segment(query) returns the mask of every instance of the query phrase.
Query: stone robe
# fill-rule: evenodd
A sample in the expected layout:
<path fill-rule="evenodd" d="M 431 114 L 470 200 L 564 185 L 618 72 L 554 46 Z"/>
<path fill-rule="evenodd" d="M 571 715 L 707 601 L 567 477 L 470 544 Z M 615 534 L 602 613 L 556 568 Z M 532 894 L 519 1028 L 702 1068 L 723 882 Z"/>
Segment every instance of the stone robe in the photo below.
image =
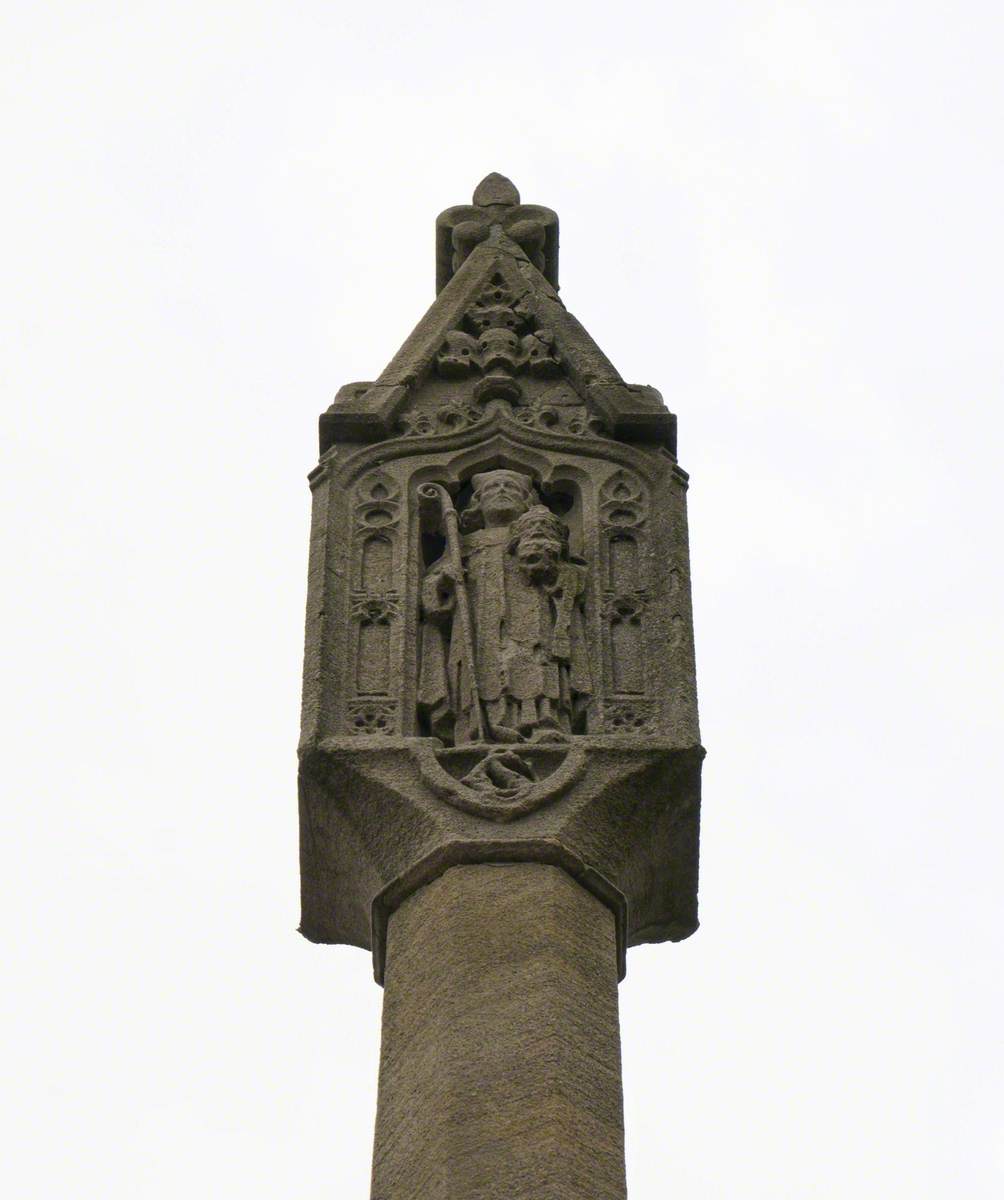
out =
<path fill-rule="evenodd" d="M 491 730 L 502 740 L 515 740 L 515 732 L 529 737 L 536 730 L 577 731 L 591 690 L 582 616 L 586 569 L 576 562 L 560 561 L 553 584 L 529 582 L 509 549 L 510 527 L 480 529 L 463 536 L 462 551 L 471 618 L 478 689 Z M 422 584 L 423 632 L 418 705 L 427 717 L 431 732 L 449 742 L 451 725 L 455 745 L 477 739 L 475 704 L 459 622 L 455 617 L 455 593 L 444 579 L 447 561 L 443 557 L 429 567 Z"/>

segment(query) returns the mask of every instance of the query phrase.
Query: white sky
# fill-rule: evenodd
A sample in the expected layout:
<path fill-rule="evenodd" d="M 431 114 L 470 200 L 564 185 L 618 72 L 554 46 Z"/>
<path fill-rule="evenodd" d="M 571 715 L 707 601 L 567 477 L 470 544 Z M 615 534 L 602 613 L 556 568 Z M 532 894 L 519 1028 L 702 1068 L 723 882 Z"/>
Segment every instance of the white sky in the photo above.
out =
<path fill-rule="evenodd" d="M 313 946 L 299 938 L 294 774 L 308 523 L 306 474 L 316 458 L 316 417 L 342 382 L 375 377 L 433 298 L 433 217 L 497 169 L 562 218 L 562 295 L 629 381 L 655 383 L 679 416 L 681 462 L 692 473 L 691 528 L 706 774 L 700 932 L 686 944 L 633 950 L 621 995 L 631 1200 L 997 1200 L 1004 1192 L 1001 533 L 1002 11 L 996 3 L 339 4 L 307 0 L 178 3 L 4 3 L 2 12 L 3 486 L 10 502 L 5 588 L 5 898 L 5 1194 L 22 1200 L 268 1200 L 367 1197 L 381 997 L 363 951 Z"/>

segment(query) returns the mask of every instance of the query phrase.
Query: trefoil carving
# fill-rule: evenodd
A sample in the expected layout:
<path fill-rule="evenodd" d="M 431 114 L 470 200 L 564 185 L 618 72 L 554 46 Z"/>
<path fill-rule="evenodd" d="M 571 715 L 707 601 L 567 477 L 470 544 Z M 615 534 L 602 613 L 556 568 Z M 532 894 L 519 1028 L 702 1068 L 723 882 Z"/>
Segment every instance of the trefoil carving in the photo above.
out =
<path fill-rule="evenodd" d="M 379 735 L 392 736 L 396 729 L 397 705 L 392 702 L 373 701 L 365 700 L 349 702 L 347 723 L 349 734 L 356 736 Z"/>
<path fill-rule="evenodd" d="M 362 480 L 356 490 L 356 501 L 354 511 L 355 523 L 358 531 L 386 529 L 396 525 L 400 515 L 400 488 L 396 481 L 384 472 L 376 472 Z"/>
<path fill-rule="evenodd" d="M 637 701 L 607 701 L 603 709 L 603 722 L 605 731 L 614 734 L 631 734 L 636 735 L 649 734 L 655 731 L 657 712 L 655 702 L 639 700 Z"/>
<path fill-rule="evenodd" d="M 460 327 L 447 333 L 435 359 L 436 371 L 445 378 L 461 378 L 476 374 L 484 376 L 475 389 L 475 398 L 482 402 L 492 398 L 518 399 L 522 391 L 514 376 L 524 372 L 541 378 L 561 374 L 562 365 L 554 347 L 554 336 L 549 330 L 539 327 L 528 311 L 518 303 L 501 275 L 496 274 L 487 287 L 467 311 Z"/>
<path fill-rule="evenodd" d="M 601 521 L 606 528 L 613 531 L 634 529 L 643 524 L 646 517 L 647 504 L 643 486 L 636 476 L 625 469 L 619 469 L 604 483 L 600 493 L 600 509 Z"/>
<path fill-rule="evenodd" d="M 400 613 L 399 598 L 396 593 L 377 594 L 360 592 L 352 595 L 350 615 L 353 619 L 366 624 L 387 624 Z"/>

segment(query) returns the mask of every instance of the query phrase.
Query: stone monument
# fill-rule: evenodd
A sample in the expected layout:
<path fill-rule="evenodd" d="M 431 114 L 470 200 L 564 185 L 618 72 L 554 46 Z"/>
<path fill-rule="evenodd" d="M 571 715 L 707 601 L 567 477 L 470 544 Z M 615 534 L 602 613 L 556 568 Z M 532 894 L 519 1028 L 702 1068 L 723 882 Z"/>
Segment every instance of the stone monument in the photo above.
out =
<path fill-rule="evenodd" d="M 523 204 L 510 180 L 491 174 L 477 188 L 471 205 L 447 209 L 436 221 L 437 299 L 378 380 L 345 385 L 320 420 L 320 462 L 310 477 L 313 498 L 300 774 L 302 933 L 312 941 L 369 949 L 385 1003 L 371 1200 L 622 1200 L 626 1196 L 617 993 L 628 945 L 683 939 L 696 929 L 700 766 L 686 516 L 687 476 L 676 459 L 676 421 L 653 388 L 626 384 L 558 297 L 558 219 L 548 208 Z"/>

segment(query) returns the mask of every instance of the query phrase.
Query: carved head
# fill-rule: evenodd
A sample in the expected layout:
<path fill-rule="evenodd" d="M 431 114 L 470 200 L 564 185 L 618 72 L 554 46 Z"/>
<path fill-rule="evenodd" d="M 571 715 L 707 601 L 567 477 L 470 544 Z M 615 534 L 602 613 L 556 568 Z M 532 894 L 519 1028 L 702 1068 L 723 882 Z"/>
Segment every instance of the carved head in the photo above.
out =
<path fill-rule="evenodd" d="M 478 365 L 478 341 L 470 335 L 460 330 L 455 330 L 447 333 L 444 341 L 437 355 L 436 365 L 439 373 L 445 376 L 464 376 L 475 370 Z"/>
<path fill-rule="evenodd" d="M 558 565 L 568 554 L 568 530 L 562 521 L 543 505 L 538 504 L 531 507 L 513 523 L 509 546 L 510 552 L 514 553 L 521 571 L 530 583 L 553 583 L 557 576 Z"/>
<path fill-rule="evenodd" d="M 480 367 L 487 373 L 499 369 L 514 374 L 522 363 L 523 353 L 521 340 L 517 331 L 523 322 L 523 316 L 505 302 L 506 294 L 500 286 L 477 303 L 466 315 L 467 321 L 476 332 Z M 501 298 L 500 302 L 495 302 L 496 295 Z"/>
<path fill-rule="evenodd" d="M 478 340 L 479 361 L 486 372 L 499 369 L 513 373 L 521 366 L 522 350 L 520 338 L 512 330 L 504 328 L 490 328 L 482 332 Z"/>
<path fill-rule="evenodd" d="M 464 523 L 467 528 L 475 528 L 481 524 L 490 527 L 509 525 L 539 500 L 530 477 L 519 472 L 500 469 L 474 475 L 472 481 L 474 488 L 470 503 L 464 514 Z"/>
<path fill-rule="evenodd" d="M 489 295 L 486 299 L 479 300 L 466 314 L 466 318 L 478 333 L 491 329 L 498 329 L 516 331 L 524 321 L 526 315 L 521 308 L 518 312 L 510 303 L 494 302 L 494 296 Z M 505 294 L 498 290 L 501 300 L 505 301 Z"/>

